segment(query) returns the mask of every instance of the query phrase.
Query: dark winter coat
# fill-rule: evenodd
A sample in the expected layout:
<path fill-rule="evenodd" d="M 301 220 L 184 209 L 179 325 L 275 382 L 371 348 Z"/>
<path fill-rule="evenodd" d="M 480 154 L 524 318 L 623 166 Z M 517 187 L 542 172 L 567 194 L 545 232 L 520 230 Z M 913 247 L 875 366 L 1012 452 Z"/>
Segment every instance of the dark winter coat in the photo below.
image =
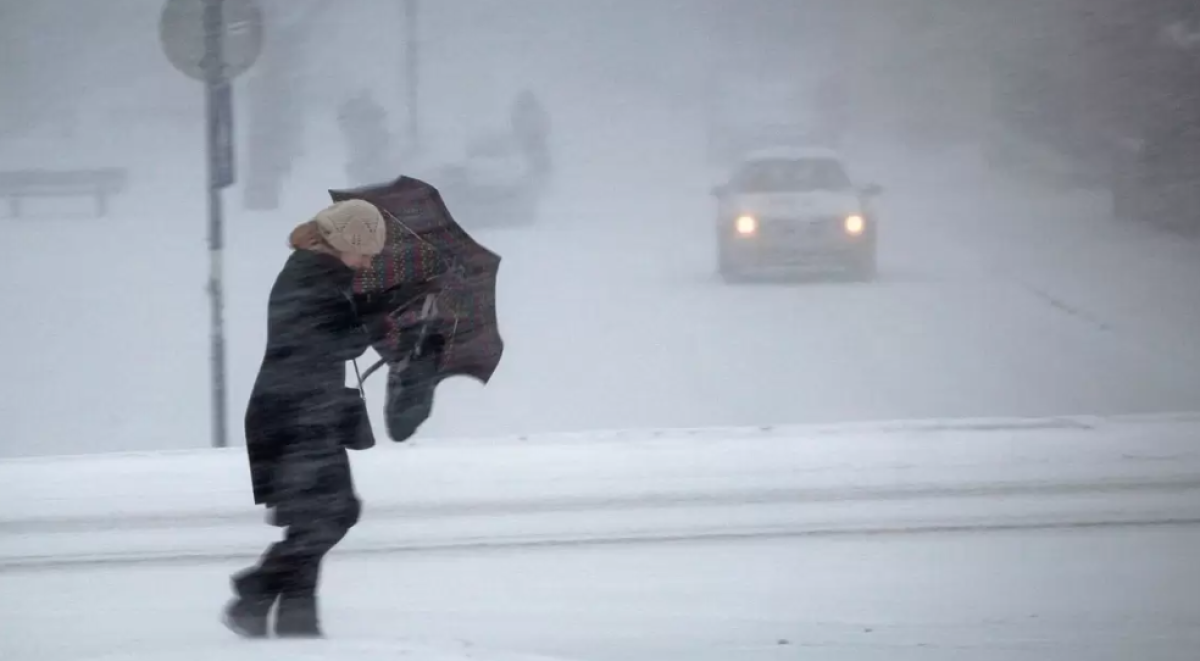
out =
<path fill-rule="evenodd" d="M 323 484 L 321 489 L 351 490 L 348 458 L 334 429 L 337 419 L 334 395 L 345 387 L 345 363 L 362 355 L 370 343 L 370 336 L 362 325 L 350 295 L 354 272 L 332 255 L 296 249 L 283 267 L 269 295 L 267 345 L 263 360 L 247 409 L 245 421 L 246 441 L 256 503 L 274 507 L 333 475 L 340 484 Z"/>

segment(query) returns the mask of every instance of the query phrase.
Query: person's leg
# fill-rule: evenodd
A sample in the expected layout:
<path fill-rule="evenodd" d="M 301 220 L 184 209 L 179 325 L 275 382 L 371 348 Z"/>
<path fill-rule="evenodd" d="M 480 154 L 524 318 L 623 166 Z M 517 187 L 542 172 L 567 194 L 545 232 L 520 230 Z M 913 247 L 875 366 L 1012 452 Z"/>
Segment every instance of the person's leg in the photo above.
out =
<path fill-rule="evenodd" d="M 275 627 L 276 636 L 308 637 L 321 635 L 317 598 L 320 579 L 321 564 L 326 555 L 343 539 L 356 520 L 358 508 L 357 499 L 349 500 L 342 499 L 340 504 L 321 514 L 319 518 L 291 527 L 286 539 L 273 547 L 268 566 L 278 567 L 282 577 Z"/>
<path fill-rule="evenodd" d="M 232 576 L 235 599 L 227 605 L 224 620 L 227 626 L 241 636 L 257 638 L 267 636 L 270 611 L 278 599 L 276 634 L 293 636 L 320 636 L 316 599 L 321 560 L 346 534 L 359 518 L 361 506 L 354 492 L 348 457 L 342 449 L 331 451 L 315 443 L 295 443 L 280 462 L 274 478 L 273 524 L 285 528 L 284 539 L 270 546 L 257 564 Z"/>
<path fill-rule="evenodd" d="M 284 539 L 268 547 L 256 564 L 233 575 L 231 579 L 235 599 L 226 607 L 225 622 L 228 627 L 243 637 L 258 638 L 267 636 L 270 612 L 298 565 L 306 555 L 305 549 L 311 546 L 310 514 L 304 512 L 298 522 L 294 520 L 299 512 L 290 504 L 277 504 L 272 510 L 272 525 L 284 527 Z"/>
<path fill-rule="evenodd" d="M 276 618 L 276 634 L 282 636 L 321 636 L 317 604 L 321 562 L 357 522 L 361 511 L 361 505 L 354 492 L 348 457 L 343 450 L 324 458 L 322 464 L 309 472 L 316 477 L 304 483 L 304 489 L 294 493 L 287 514 L 288 530 L 284 540 L 272 546 L 263 560 L 262 567 L 270 575 L 279 576 L 279 602 Z"/>
<path fill-rule="evenodd" d="M 252 399 L 246 415 L 245 430 L 256 502 L 273 502 L 272 490 L 278 457 L 276 451 L 291 439 L 287 430 L 278 428 L 275 423 L 289 414 L 286 408 L 281 409 L 278 401 L 268 397 Z M 257 564 L 232 575 L 231 580 L 234 599 L 225 606 L 224 624 L 239 635 L 254 638 L 265 637 L 268 633 L 268 617 L 279 591 L 278 579 Z M 274 525 L 287 525 L 280 522 Z"/>

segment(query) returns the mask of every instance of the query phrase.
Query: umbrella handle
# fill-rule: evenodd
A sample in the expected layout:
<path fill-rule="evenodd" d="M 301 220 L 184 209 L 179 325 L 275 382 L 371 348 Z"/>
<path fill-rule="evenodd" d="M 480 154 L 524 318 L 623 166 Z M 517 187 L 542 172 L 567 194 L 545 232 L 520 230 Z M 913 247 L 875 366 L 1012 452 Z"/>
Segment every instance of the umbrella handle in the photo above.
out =
<path fill-rule="evenodd" d="M 430 324 L 426 322 L 438 313 L 437 302 L 437 292 L 431 292 L 425 294 L 418 320 L 422 322 L 418 331 L 417 341 L 414 347 L 419 348 L 427 335 Z M 405 305 L 393 312 L 392 314 L 396 314 L 404 311 L 409 306 Z"/>
<path fill-rule="evenodd" d="M 362 391 L 363 383 L 375 372 L 388 363 L 386 359 L 380 358 L 358 376 L 360 392 Z M 406 362 L 411 359 L 414 355 L 419 355 L 418 350 L 427 335 L 429 324 L 423 324 L 418 336 L 418 343 L 410 353 L 410 355 L 405 357 L 401 362 Z M 357 373 L 357 364 L 355 364 L 356 370 Z"/>
<path fill-rule="evenodd" d="M 423 322 L 427 321 L 432 315 L 436 314 L 436 294 L 430 293 L 425 295 L 420 318 Z M 421 323 L 416 342 L 409 355 L 420 355 L 419 351 L 429 333 L 430 323 Z M 368 377 L 387 363 L 386 359 L 381 358 L 373 364 L 358 377 L 360 391 L 363 384 Z M 357 363 L 354 364 L 357 372 Z"/>
<path fill-rule="evenodd" d="M 415 343 L 410 352 L 411 356 L 420 356 L 431 325 L 428 320 L 437 312 L 436 301 L 436 294 L 432 293 L 427 293 L 423 304 L 420 318 L 421 322 Z"/>

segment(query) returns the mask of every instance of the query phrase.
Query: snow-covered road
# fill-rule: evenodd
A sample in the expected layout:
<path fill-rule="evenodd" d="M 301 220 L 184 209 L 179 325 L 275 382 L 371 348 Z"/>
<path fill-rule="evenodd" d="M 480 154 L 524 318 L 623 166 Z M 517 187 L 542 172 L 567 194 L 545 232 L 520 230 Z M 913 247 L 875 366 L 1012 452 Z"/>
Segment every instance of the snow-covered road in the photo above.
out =
<path fill-rule="evenodd" d="M 951 420 L 853 426 L 632 431 L 514 439 L 430 440 L 353 454 L 357 486 L 366 503 L 366 520 L 340 548 L 347 553 L 452 548 L 623 543 L 702 538 L 791 537 L 855 533 L 1060 528 L 1200 522 L 1200 451 L 1195 444 L 1200 416 L 1180 415 L 1155 417 Z M 0 461 L 0 502 L 13 504 L 0 513 L 0 570 L 42 566 L 240 558 L 276 536 L 246 497 L 247 465 L 240 447 L 227 450 Z"/>
<path fill-rule="evenodd" d="M 1200 275 L 1200 251 L 1157 240 L 1127 241 L 1104 216 L 1062 219 L 1074 247 L 1048 254 L 1037 235 L 1002 244 L 993 235 L 1014 231 L 1012 225 L 1054 222 L 1041 216 L 1014 217 L 971 201 L 974 191 L 952 192 L 891 176 L 893 195 L 883 203 L 882 279 L 874 284 L 773 284 L 727 287 L 715 279 L 711 211 L 698 185 L 685 200 L 654 204 L 650 195 L 612 206 L 609 217 L 634 219 L 562 234 L 562 241 L 531 257 L 539 267 L 526 273 L 514 263 L 506 284 L 530 292 L 531 300 L 511 305 L 555 315 L 552 327 L 541 314 L 513 315 L 505 321 L 512 336 L 512 362 L 500 372 L 489 415 L 479 417 L 478 434 L 498 417 L 514 428 L 535 420 L 545 428 L 589 427 L 784 423 L 955 416 L 1149 412 L 1192 408 L 1200 398 L 1200 346 L 1186 330 L 1200 323 L 1200 297 L 1192 285 Z M 983 221 L 957 222 L 961 214 L 985 216 L 1000 228 L 991 231 Z M 581 346 L 601 355 L 597 358 L 579 357 Z M 557 249 L 572 242 L 587 252 Z"/>
<path fill-rule="evenodd" d="M 1200 347 L 1190 330 L 1200 326 L 1200 249 L 1139 228 L 1120 227 L 1080 199 L 1061 200 L 1040 190 L 1050 217 L 996 210 L 980 191 L 951 179 L 946 192 L 919 177 L 879 176 L 890 188 L 883 205 L 882 274 L 879 283 L 723 285 L 714 275 L 710 205 L 701 176 L 670 187 L 620 174 L 599 184 L 584 178 L 565 182 L 536 228 L 478 233 L 503 256 L 499 303 L 508 352 L 491 386 L 452 381 L 441 387 L 434 417 L 422 433 L 433 436 L 494 435 L 607 428 L 812 423 L 937 417 L 1144 413 L 1193 409 L 1200 400 Z M 18 276 L 51 261 L 58 250 L 83 251 L 114 226 L 75 225 L 43 253 L 39 236 L 58 224 L 15 225 L 25 252 L 4 261 L 3 295 L 13 308 L 37 311 L 5 322 L 4 454 L 201 447 L 208 441 L 206 310 L 203 289 L 203 251 L 185 234 L 160 234 L 135 258 L 117 264 L 103 248 L 39 274 L 43 288 L 17 287 Z M 241 414 L 262 349 L 261 310 L 290 218 L 250 218 L 231 227 L 229 323 L 231 426 L 238 443 Z M 381 380 L 369 388 L 374 402 L 382 401 Z M 623 183 L 630 188 L 611 196 L 603 189 Z"/>

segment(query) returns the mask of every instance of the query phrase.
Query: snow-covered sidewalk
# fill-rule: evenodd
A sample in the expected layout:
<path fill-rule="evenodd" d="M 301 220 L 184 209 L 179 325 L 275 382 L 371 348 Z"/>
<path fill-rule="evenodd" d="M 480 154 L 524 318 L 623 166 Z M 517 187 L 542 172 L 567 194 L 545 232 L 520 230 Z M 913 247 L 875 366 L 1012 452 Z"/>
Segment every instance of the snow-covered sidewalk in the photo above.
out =
<path fill-rule="evenodd" d="M 1200 521 L 1200 414 L 1123 417 L 917 421 L 846 426 L 629 431 L 522 438 L 422 441 L 353 455 L 358 488 L 366 504 L 364 520 L 344 544 L 345 551 L 381 551 L 431 547 L 628 541 L 715 536 L 793 535 L 916 529 L 1066 526 Z M 249 500 L 247 466 L 241 447 L 222 450 L 23 459 L 0 462 L 0 566 L 253 554 L 275 534 Z"/>

